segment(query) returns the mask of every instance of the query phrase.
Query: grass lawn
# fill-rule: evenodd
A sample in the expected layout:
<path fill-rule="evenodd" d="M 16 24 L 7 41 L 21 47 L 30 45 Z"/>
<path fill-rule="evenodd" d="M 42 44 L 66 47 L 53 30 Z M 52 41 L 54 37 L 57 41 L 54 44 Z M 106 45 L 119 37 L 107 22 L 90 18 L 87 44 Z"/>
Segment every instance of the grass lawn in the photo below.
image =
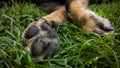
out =
<path fill-rule="evenodd" d="M 57 31 L 60 47 L 60 49 L 57 55 L 54 56 L 54 58 L 45 59 L 40 61 L 33 61 L 31 56 L 26 53 L 23 47 L 19 42 L 20 37 L 22 33 L 29 23 L 34 20 L 34 19 L 39 17 L 39 18 L 47 14 L 41 11 L 40 11 L 38 7 L 31 3 L 23 3 L 19 4 L 14 2 L 10 7 L 10 5 L 6 5 L 6 6 L 0 9 L 0 68 L 6 67 L 9 68 L 120 68 L 120 1 L 115 1 L 113 2 L 108 4 L 92 5 L 90 7 L 91 11 L 92 10 L 99 15 L 103 17 L 108 18 L 111 22 L 115 29 L 114 33 L 112 35 L 108 35 L 104 37 L 101 37 L 97 34 L 93 33 L 89 33 L 85 31 L 78 27 L 79 26 L 69 21 L 65 21 L 64 23 L 60 25 Z"/>

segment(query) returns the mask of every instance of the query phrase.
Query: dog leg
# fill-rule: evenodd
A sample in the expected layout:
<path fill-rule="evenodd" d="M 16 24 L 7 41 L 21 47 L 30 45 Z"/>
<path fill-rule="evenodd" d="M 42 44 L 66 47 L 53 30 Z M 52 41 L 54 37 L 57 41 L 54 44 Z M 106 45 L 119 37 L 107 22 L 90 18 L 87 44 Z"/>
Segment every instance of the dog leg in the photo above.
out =
<path fill-rule="evenodd" d="M 57 53 L 59 49 L 59 45 L 56 34 L 55 30 L 60 23 L 67 19 L 66 11 L 64 6 L 62 7 L 50 14 L 41 18 L 42 19 L 38 19 L 38 20 L 31 23 L 30 23 L 23 33 L 21 38 L 21 42 L 22 42 L 24 46 L 26 51 L 29 53 L 31 53 L 34 59 L 41 59 L 45 58 L 52 57 Z"/>
<path fill-rule="evenodd" d="M 93 12 L 89 10 L 87 6 L 88 6 L 88 0 L 66 0 L 66 4 L 65 5 L 68 16 L 73 20 L 76 21 L 79 26 L 84 27 L 82 28 L 89 32 L 95 32 L 103 36 L 108 34 L 112 32 L 114 30 L 113 27 L 111 27 L 110 21 L 108 19 L 104 18 L 103 18 L 99 16 Z"/>

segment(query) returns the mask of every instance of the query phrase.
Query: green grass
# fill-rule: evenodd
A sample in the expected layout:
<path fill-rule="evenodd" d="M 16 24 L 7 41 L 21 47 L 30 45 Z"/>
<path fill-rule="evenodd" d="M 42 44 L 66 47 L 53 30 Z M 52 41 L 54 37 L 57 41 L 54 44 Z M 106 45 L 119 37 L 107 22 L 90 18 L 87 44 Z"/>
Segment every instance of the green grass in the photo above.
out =
<path fill-rule="evenodd" d="M 104 37 L 100 37 L 98 34 L 90 33 L 87 32 L 78 27 L 78 25 L 74 24 L 73 23 L 69 21 L 65 21 L 64 23 L 60 25 L 57 31 L 60 47 L 60 49 L 57 55 L 56 54 L 54 58 L 45 59 L 41 61 L 33 61 L 31 56 L 27 54 L 26 53 L 23 47 L 19 42 L 20 37 L 22 33 L 29 23 L 35 19 L 36 18 L 46 15 L 46 14 L 41 11 L 40 11 L 38 7 L 31 3 L 30 4 L 26 3 L 19 4 L 17 3 L 12 4 L 11 6 L 7 5 L 4 8 L 0 9 L 0 68 L 2 68 L 5 66 L 7 66 L 9 68 L 120 68 L 120 23 L 120 5 L 119 7 L 120 1 L 118 1 L 116 2 L 111 3 L 107 4 L 95 5 L 90 6 L 90 9 L 97 13 L 99 15 L 103 17 L 108 18 L 111 22 L 115 29 L 114 34 L 112 35 L 108 35 Z"/>

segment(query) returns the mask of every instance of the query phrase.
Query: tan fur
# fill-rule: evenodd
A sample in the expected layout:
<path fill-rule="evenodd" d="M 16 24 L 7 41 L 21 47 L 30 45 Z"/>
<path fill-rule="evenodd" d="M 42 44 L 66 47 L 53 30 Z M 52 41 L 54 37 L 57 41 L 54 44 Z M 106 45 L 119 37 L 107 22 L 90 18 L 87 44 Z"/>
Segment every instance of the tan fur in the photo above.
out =
<path fill-rule="evenodd" d="M 111 27 L 110 22 L 104 18 L 101 17 L 96 14 L 88 9 L 87 6 L 87 0 L 74 0 L 70 3 L 69 8 L 70 6 L 69 10 L 68 15 L 71 19 L 72 16 L 72 19 L 78 23 L 79 25 L 83 27 L 83 29 L 84 29 L 89 32 L 94 32 L 95 31 L 100 32 L 100 30 L 103 34 L 104 32 L 104 36 L 105 35 L 109 33 L 110 33 L 112 32 L 107 32 L 107 33 L 104 31 L 98 28 L 99 27 L 95 24 L 97 23 L 101 22 L 100 23 L 105 25 L 103 26 L 107 25 L 108 27 L 108 24 L 110 28 Z"/>
<path fill-rule="evenodd" d="M 23 33 L 21 40 L 22 38 L 23 40 L 27 45 L 26 44 L 25 48 L 30 54 L 31 50 L 31 46 L 35 46 L 33 45 L 32 45 L 36 39 L 42 40 L 46 42 L 44 43 L 53 43 L 56 45 L 52 45 L 50 48 L 50 49 L 53 48 L 52 50 L 54 51 L 49 52 L 49 49 L 48 49 L 43 53 L 38 56 L 34 56 L 34 58 L 38 59 L 42 59 L 46 57 L 44 56 L 48 56 L 52 57 L 55 53 L 56 54 L 59 49 L 59 46 L 55 44 L 58 44 L 58 41 L 56 37 L 52 39 L 47 37 L 48 34 L 49 36 L 48 31 L 41 30 L 42 26 L 41 28 L 41 25 L 46 22 L 47 24 L 48 22 L 49 26 L 51 26 L 52 29 L 53 27 L 52 28 L 53 21 L 58 24 L 59 24 L 68 19 L 69 18 L 76 22 L 77 24 L 85 30 L 89 32 L 93 32 L 97 33 L 101 35 L 106 35 L 112 32 L 114 30 L 110 29 L 111 27 L 111 25 L 108 19 L 103 18 L 99 16 L 93 12 L 89 10 L 87 6 L 88 6 L 88 0 L 65 0 L 68 1 L 67 6 L 62 6 L 57 10 L 51 13 L 50 14 L 43 17 L 42 18 L 44 19 L 40 19 L 37 21 L 33 21 L 35 22 L 30 23 Z M 37 35 L 29 39 L 28 38 L 26 42 L 25 34 L 27 31 L 31 26 L 36 26 L 40 31 Z M 54 33 L 54 30 L 53 31 Z"/>
<path fill-rule="evenodd" d="M 62 7 L 52 13 L 48 15 L 43 17 L 45 19 L 46 19 L 49 24 L 51 24 L 51 21 L 54 21 L 59 24 L 66 20 L 67 18 L 67 14 L 65 8 L 65 6 L 62 6 Z"/>
<path fill-rule="evenodd" d="M 59 24 L 63 22 L 65 20 L 69 18 L 70 18 L 75 21 L 78 25 L 84 29 L 89 32 L 93 32 L 97 30 L 98 28 L 97 27 L 99 26 L 96 26 L 96 21 L 94 21 L 94 19 L 92 17 L 96 18 L 96 20 L 101 21 L 106 19 L 99 16 L 93 12 L 88 9 L 88 0 L 72 0 L 72 1 L 69 6 L 70 7 L 69 10 L 71 12 L 67 12 L 65 9 L 65 6 L 63 6 L 57 10 L 52 13 L 48 15 L 43 17 L 44 18 L 48 21 L 49 24 L 51 24 L 51 21 L 54 21 Z M 107 22 L 100 22 L 105 24 L 105 25 L 109 24 L 110 25 L 109 21 L 105 21 Z M 110 32 L 104 33 L 104 31 L 99 29 L 101 31 L 106 35 L 107 34 L 112 33 Z"/>

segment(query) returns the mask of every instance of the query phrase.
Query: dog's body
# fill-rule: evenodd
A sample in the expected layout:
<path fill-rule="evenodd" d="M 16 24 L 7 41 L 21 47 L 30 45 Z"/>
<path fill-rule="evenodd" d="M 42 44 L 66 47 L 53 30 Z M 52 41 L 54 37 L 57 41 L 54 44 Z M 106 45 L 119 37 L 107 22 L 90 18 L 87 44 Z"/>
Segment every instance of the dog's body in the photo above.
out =
<path fill-rule="evenodd" d="M 63 1 L 59 0 L 55 0 L 53 1 L 58 1 L 59 5 L 58 7 L 54 7 L 57 9 L 52 11 L 55 11 L 49 14 L 50 15 L 45 16 L 40 19 L 29 24 L 25 31 L 23 33 L 21 40 L 24 44 L 25 48 L 28 52 L 32 54 L 32 56 L 36 59 L 41 59 L 45 58 L 52 57 L 56 54 L 59 49 L 59 47 L 57 39 L 55 30 L 59 24 L 60 24 L 64 21 L 70 19 L 74 21 L 81 27 L 85 30 L 89 32 L 93 32 L 97 33 L 101 35 L 106 35 L 112 32 L 113 30 L 113 28 L 112 28 L 110 23 L 109 20 L 101 17 L 96 14 L 88 9 L 88 0 L 69 0 Z M 42 5 L 41 9 L 43 7 Z"/>

